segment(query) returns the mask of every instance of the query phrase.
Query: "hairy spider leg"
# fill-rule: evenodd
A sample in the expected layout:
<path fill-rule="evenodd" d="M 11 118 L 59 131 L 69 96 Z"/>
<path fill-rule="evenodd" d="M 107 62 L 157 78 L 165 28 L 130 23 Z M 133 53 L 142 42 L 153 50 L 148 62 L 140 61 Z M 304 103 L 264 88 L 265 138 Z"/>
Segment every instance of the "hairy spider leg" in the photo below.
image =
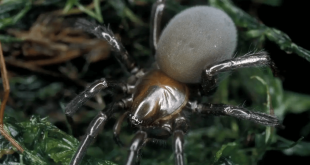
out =
<path fill-rule="evenodd" d="M 99 25 L 95 23 L 90 22 L 84 19 L 78 19 L 76 23 L 76 26 L 81 29 L 96 36 L 98 38 L 106 40 L 109 44 L 111 46 L 112 50 L 116 52 L 116 57 L 119 62 L 124 65 L 124 66 L 128 72 L 133 74 L 137 73 L 140 69 L 137 65 L 133 58 L 129 55 L 127 51 L 124 47 L 122 43 L 118 41 L 112 31 L 108 28 L 104 26 Z"/>
<path fill-rule="evenodd" d="M 0 44 L 0 64 L 2 79 L 3 84 L 4 92 L 3 100 L 1 101 L 0 118 L 0 132 L 7 140 L 11 142 L 11 144 L 17 148 L 22 154 L 24 150 L 11 136 L 10 135 L 10 134 L 5 131 L 4 126 L 3 117 L 4 119 L 4 113 L 6 105 L 6 103 L 9 97 L 10 89 L 9 82 L 8 80 L 6 67 L 4 58 L 2 50 L 1 41 Z"/>
<path fill-rule="evenodd" d="M 96 117 L 92 120 L 87 129 L 86 134 L 84 138 L 80 143 L 79 146 L 71 160 L 70 165 L 79 165 L 82 161 L 83 157 L 84 157 L 89 146 L 93 141 L 99 133 L 101 129 L 102 129 L 109 118 L 115 113 L 119 110 L 123 110 L 126 106 L 127 108 L 126 101 L 122 100 L 121 101 L 111 104 L 109 104 L 105 110 L 99 112 Z"/>
<path fill-rule="evenodd" d="M 214 115 L 229 116 L 234 117 L 240 119 L 252 121 L 252 122 L 260 124 L 267 126 L 279 127 L 283 127 L 279 122 L 279 121 L 275 116 L 269 115 L 265 113 L 250 111 L 242 107 L 220 104 L 211 104 L 209 103 L 199 104 L 196 102 L 188 102 L 190 106 L 190 109 L 195 113 L 197 113 L 203 115 Z"/>
<path fill-rule="evenodd" d="M 165 1 L 167 0 L 158 0 L 153 4 L 151 13 L 150 32 L 150 47 L 152 50 L 154 55 L 157 48 L 157 44 L 159 39 L 160 33 L 161 21 L 163 13 L 165 6 Z"/>
<path fill-rule="evenodd" d="M 218 79 L 217 80 L 217 75 L 220 73 L 230 71 L 241 68 L 252 67 L 258 67 L 269 66 L 273 70 L 273 74 L 276 75 L 276 69 L 275 65 L 271 60 L 267 52 L 263 51 L 259 51 L 259 52 L 248 54 L 235 58 L 223 61 L 217 64 L 211 66 L 202 72 L 202 77 L 201 82 L 202 88 L 205 94 L 208 94 L 213 92 L 216 87 Z"/>
<path fill-rule="evenodd" d="M 124 93 L 129 94 L 131 94 L 133 91 L 134 86 L 129 85 L 124 83 L 118 82 L 111 80 L 106 80 L 105 77 L 94 82 L 89 86 L 81 93 L 78 95 L 66 106 L 65 111 L 66 115 L 71 116 L 84 104 L 86 100 L 92 97 L 100 92 L 100 91 L 105 89 L 109 87 L 117 88 L 121 89 Z"/>
<path fill-rule="evenodd" d="M 106 40 L 110 45 L 112 49 L 116 52 L 116 56 L 117 60 L 123 64 L 127 71 L 134 75 L 134 81 L 141 77 L 145 74 L 143 70 L 138 67 L 132 58 L 124 47 L 121 42 L 117 41 L 112 31 L 108 28 L 95 24 L 83 19 L 79 19 L 76 24 L 76 26 L 88 32 L 93 34 L 97 37 Z M 109 87 L 116 87 L 121 89 L 124 93 L 128 94 L 132 94 L 134 87 L 133 85 L 112 81 L 107 80 L 103 78 L 94 82 L 81 93 L 77 96 L 65 107 L 65 112 L 69 119 L 85 102 L 88 99 L 99 93 L 100 91 L 105 89 Z M 72 159 L 70 164 L 79 164 L 82 160 L 82 159 L 86 152 L 87 148 L 93 140 L 94 135 L 98 135 L 98 129 L 104 125 L 109 116 L 103 112 L 97 115 L 89 126 L 88 128 L 87 135 L 81 142 L 79 147 L 77 151 Z M 128 99 L 122 102 L 123 108 L 128 107 L 126 104 L 129 104 Z M 108 117 L 103 120 L 102 118 L 104 115 Z M 97 130 L 96 134 L 92 134 L 94 130 Z M 74 120 L 68 120 L 72 122 Z"/>

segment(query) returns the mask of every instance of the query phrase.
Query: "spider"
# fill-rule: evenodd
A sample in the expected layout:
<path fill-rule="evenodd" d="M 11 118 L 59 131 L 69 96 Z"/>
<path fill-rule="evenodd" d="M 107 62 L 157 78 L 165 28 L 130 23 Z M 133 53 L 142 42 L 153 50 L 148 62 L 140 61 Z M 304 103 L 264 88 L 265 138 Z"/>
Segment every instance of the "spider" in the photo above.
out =
<path fill-rule="evenodd" d="M 130 123 L 138 129 L 129 147 L 129 153 L 126 164 L 136 164 L 139 160 L 139 152 L 146 143 L 155 139 L 166 139 L 172 135 L 175 164 L 180 165 L 184 164 L 184 137 L 189 130 L 189 125 L 186 112 L 195 113 L 201 115 L 216 115 L 229 116 L 250 121 L 267 126 L 280 126 L 279 120 L 274 116 L 259 112 L 251 111 L 239 106 L 219 104 L 201 103 L 191 99 L 203 95 L 209 96 L 213 93 L 219 80 L 218 75 L 223 72 L 231 71 L 239 68 L 268 66 L 275 70 L 275 66 L 266 52 L 262 51 L 235 58 L 231 57 L 236 47 L 236 28 L 229 16 L 221 10 L 206 6 L 198 6 L 187 9 L 175 16 L 168 24 L 161 34 L 159 29 L 162 15 L 165 5 L 165 0 L 157 0 L 152 7 L 151 38 L 151 46 L 155 51 L 156 67 L 148 70 L 140 68 L 122 45 L 115 37 L 110 29 L 82 19 L 77 20 L 77 26 L 99 38 L 106 40 L 116 53 L 116 57 L 131 75 L 126 83 L 103 78 L 94 82 L 72 100 L 65 108 L 66 115 L 70 117 L 82 106 L 85 101 L 107 88 L 117 88 L 127 94 L 125 98 L 110 104 L 103 110 L 99 112 L 89 125 L 85 136 L 71 160 L 71 165 L 80 164 L 87 149 L 110 117 L 116 113 L 122 113 L 115 125 L 113 133 L 115 141 L 121 144 L 119 137 L 122 122 L 127 118 Z"/>

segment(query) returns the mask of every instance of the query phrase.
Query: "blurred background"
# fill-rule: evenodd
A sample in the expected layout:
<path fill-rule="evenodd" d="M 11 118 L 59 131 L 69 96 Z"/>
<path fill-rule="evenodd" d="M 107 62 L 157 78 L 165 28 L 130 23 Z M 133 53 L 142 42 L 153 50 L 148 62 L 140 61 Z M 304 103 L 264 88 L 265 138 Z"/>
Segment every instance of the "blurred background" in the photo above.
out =
<path fill-rule="evenodd" d="M 87 84 L 103 77 L 122 81 L 126 81 L 129 76 L 113 56 L 107 43 L 74 27 L 75 22 L 79 17 L 108 26 L 122 42 L 127 50 L 136 60 L 141 67 L 147 68 L 155 61 L 149 45 L 149 25 L 152 0 L 92 0 L 65 0 L 1 0 L 0 5 L 0 39 L 8 72 L 11 91 L 5 112 L 5 122 L 13 137 L 26 149 L 26 153 L 21 155 L 10 147 L 4 138 L 0 135 L 0 163 L 11 164 L 15 162 L 23 162 L 20 164 L 39 164 L 43 162 L 47 164 L 68 164 L 75 148 L 93 117 L 108 104 L 125 96 L 112 90 L 103 91 L 100 95 L 88 101 L 74 116 L 75 125 L 71 130 L 63 111 L 66 104 L 86 88 Z M 209 5 L 222 9 L 230 15 L 238 28 L 239 42 L 235 54 L 242 55 L 248 52 L 263 49 L 268 52 L 278 68 L 277 79 L 268 68 L 257 68 L 243 69 L 224 75 L 216 93 L 212 97 L 194 98 L 205 102 L 241 105 L 251 110 L 268 113 L 272 110 L 286 128 L 282 129 L 267 128 L 256 124 L 227 117 L 202 117 L 195 115 L 190 116 L 191 128 L 185 140 L 186 164 L 274 164 L 275 160 L 301 162 L 309 161 L 310 149 L 310 91 L 307 73 L 310 69 L 310 47 L 307 42 L 310 37 L 308 19 L 309 12 L 305 1 L 275 0 L 168 0 L 163 17 L 162 28 L 177 13 L 186 8 L 197 5 Z M 109 121 L 100 135 L 88 151 L 83 164 L 122 164 L 126 159 L 127 149 L 118 146 L 113 140 L 112 133 L 113 125 L 120 115 L 116 114 Z M 141 164 L 173 164 L 173 156 L 171 139 L 148 144 L 142 149 Z M 121 135 L 122 140 L 128 145 L 136 130 L 124 122 Z M 0 95 L 3 96 L 3 90 L 1 86 Z M 0 83 L 2 87 L 2 75 Z"/>

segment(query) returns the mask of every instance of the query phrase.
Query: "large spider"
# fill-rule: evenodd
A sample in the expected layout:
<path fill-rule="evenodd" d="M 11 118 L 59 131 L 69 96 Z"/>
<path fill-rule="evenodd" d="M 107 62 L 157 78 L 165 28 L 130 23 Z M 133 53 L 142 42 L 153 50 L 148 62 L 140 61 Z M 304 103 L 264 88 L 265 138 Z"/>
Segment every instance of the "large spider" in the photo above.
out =
<path fill-rule="evenodd" d="M 189 125 L 185 114 L 189 112 L 204 115 L 216 115 L 231 116 L 239 119 L 243 119 L 268 126 L 279 126 L 279 120 L 274 116 L 258 112 L 250 111 L 242 107 L 222 104 L 199 103 L 198 101 L 192 101 L 191 98 L 199 97 L 203 94 L 207 96 L 213 93 L 216 88 L 219 73 L 246 67 L 254 67 L 269 66 L 274 69 L 274 65 L 265 51 L 261 51 L 235 58 L 232 57 L 236 44 L 236 28 L 231 19 L 222 11 L 211 7 L 203 6 L 192 7 L 182 12 L 173 18 L 159 37 L 161 17 L 165 6 L 165 0 L 157 0 L 152 9 L 151 36 L 151 46 L 156 52 L 156 67 L 146 71 L 138 66 L 123 46 L 115 37 L 112 31 L 105 27 L 83 20 L 77 20 L 77 26 L 99 38 L 106 40 L 116 53 L 116 57 L 132 75 L 126 83 L 110 80 L 103 78 L 94 82 L 84 91 L 74 98 L 66 107 L 66 115 L 71 116 L 80 108 L 85 101 L 101 91 L 111 87 L 120 89 L 129 96 L 111 104 L 97 115 L 92 121 L 88 127 L 86 135 L 80 144 L 70 164 L 75 165 L 80 163 L 88 147 L 98 134 L 100 130 L 114 113 L 123 113 L 116 123 L 114 129 L 114 136 L 117 142 L 121 143 L 118 137 L 121 129 L 121 124 L 125 118 L 133 125 L 139 129 L 132 140 L 129 149 L 129 153 L 126 164 L 135 164 L 139 159 L 139 152 L 144 144 L 155 139 L 165 139 L 173 135 L 173 144 L 175 164 L 179 165 L 184 164 L 184 137 L 188 130 Z"/>

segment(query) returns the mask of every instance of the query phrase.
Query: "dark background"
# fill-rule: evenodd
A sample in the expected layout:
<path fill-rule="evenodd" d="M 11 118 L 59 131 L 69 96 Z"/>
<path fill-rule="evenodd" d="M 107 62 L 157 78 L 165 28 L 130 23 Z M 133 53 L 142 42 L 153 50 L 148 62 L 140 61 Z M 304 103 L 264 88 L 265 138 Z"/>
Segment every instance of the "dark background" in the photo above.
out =
<path fill-rule="evenodd" d="M 282 6 L 274 7 L 266 5 L 261 5 L 257 10 L 257 16 L 263 23 L 270 27 L 274 27 L 284 32 L 298 45 L 308 50 L 310 49 L 309 41 L 310 33 L 309 34 L 310 25 L 307 21 L 310 14 L 307 3 L 306 1 L 299 1 L 283 0 Z M 308 76 L 310 69 L 309 61 L 302 58 L 295 54 L 287 54 L 278 49 L 276 45 L 270 42 L 266 42 L 265 48 L 270 54 L 280 71 L 280 76 L 285 90 L 297 92 L 306 94 L 310 94 L 310 87 L 309 89 L 310 80 Z M 288 114 L 282 124 L 286 126 L 284 130 L 278 130 L 278 134 L 288 139 L 295 141 L 301 137 L 300 133 L 302 128 L 307 125 L 310 119 L 309 111 L 299 114 Z M 276 151 L 268 151 L 264 157 L 260 164 L 273 164 L 275 161 L 288 162 L 288 161 L 298 163 L 309 162 L 310 158 L 298 156 L 288 156 Z M 245 10 L 250 9 L 254 6 L 248 2 L 235 0 L 238 6 Z M 309 142 L 310 138 L 308 133 L 304 140 Z"/>

